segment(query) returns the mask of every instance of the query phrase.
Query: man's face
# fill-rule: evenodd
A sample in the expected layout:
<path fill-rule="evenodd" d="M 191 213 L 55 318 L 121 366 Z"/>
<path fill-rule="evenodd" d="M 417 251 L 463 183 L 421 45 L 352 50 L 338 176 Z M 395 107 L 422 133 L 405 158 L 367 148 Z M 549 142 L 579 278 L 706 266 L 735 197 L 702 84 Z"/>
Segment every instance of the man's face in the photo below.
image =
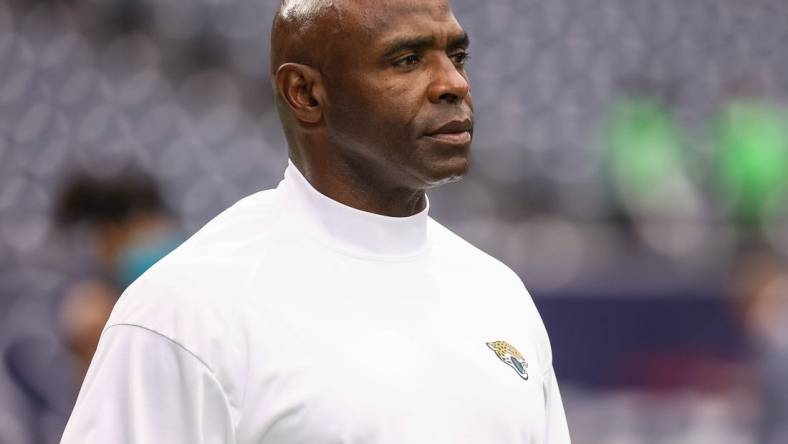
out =
<path fill-rule="evenodd" d="M 473 117 L 472 104 L 465 64 L 469 39 L 456 20 L 445 0 L 359 0 L 348 2 L 348 16 L 344 18 L 335 49 L 323 72 L 328 100 L 324 113 L 331 141 L 340 150 L 338 154 L 362 170 L 397 187 L 412 189 L 422 189 L 459 179 L 468 171 Z"/>

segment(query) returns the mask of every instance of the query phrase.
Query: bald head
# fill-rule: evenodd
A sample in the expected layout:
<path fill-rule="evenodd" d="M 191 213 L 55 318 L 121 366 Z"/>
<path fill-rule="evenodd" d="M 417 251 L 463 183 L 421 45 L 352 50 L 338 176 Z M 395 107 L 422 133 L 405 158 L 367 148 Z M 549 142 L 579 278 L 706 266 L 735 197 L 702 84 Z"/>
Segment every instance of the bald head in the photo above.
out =
<path fill-rule="evenodd" d="M 314 17 L 320 13 L 320 11 L 333 4 L 333 0 L 283 0 L 277 14 L 286 20 L 307 20 Z"/>
<path fill-rule="evenodd" d="M 327 63 L 335 61 L 343 55 L 343 50 L 348 42 L 368 42 L 377 33 L 390 25 L 392 16 L 398 13 L 426 10 L 435 18 L 452 14 L 447 0 L 282 0 L 273 22 L 271 40 L 271 73 L 275 74 L 278 68 L 284 63 L 300 63 L 322 70 Z"/>
<path fill-rule="evenodd" d="M 271 39 L 271 74 L 275 74 L 278 68 L 285 63 L 298 63 L 313 66 L 319 65 L 326 47 L 326 40 L 338 27 L 338 7 L 335 2 L 342 0 L 283 0 L 274 18 Z"/>

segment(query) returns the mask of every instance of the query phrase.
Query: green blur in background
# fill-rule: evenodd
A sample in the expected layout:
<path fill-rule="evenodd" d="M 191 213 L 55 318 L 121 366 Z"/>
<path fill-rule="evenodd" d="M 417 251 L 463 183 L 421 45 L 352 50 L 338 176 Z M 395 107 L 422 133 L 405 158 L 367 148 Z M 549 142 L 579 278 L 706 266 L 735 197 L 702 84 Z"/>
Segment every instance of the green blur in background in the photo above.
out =
<path fill-rule="evenodd" d="M 723 195 L 739 221 L 747 223 L 759 223 L 772 212 L 771 206 L 784 198 L 788 179 L 788 115 L 784 108 L 765 100 L 756 98 L 739 98 L 729 102 L 720 111 L 713 125 L 714 142 L 718 150 L 718 184 Z"/>

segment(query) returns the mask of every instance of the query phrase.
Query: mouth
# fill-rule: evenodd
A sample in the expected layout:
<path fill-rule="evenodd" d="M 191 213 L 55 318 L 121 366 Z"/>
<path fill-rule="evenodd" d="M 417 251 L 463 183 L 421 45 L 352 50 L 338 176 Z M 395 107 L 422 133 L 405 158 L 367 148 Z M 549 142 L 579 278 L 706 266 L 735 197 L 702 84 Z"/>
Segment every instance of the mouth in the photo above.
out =
<path fill-rule="evenodd" d="M 442 143 L 454 145 L 465 145 L 471 142 L 473 131 L 473 122 L 469 119 L 465 119 L 463 120 L 454 120 L 443 125 L 436 129 L 430 131 L 423 137 Z"/>

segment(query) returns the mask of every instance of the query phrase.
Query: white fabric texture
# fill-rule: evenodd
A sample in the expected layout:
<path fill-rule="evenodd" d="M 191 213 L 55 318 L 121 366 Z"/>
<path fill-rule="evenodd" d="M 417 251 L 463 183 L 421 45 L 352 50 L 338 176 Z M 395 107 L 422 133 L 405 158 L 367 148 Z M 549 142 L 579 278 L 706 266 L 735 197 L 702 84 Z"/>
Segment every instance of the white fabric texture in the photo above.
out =
<path fill-rule="evenodd" d="M 252 195 L 225 211 L 137 280 L 122 296 L 107 324 L 63 438 L 62 443 L 392 444 L 415 443 L 446 444 L 481 443 L 564 444 L 570 441 L 559 390 L 553 371 L 550 344 L 540 316 L 522 282 L 510 269 L 456 236 L 428 216 L 428 207 L 412 217 L 394 218 L 364 212 L 340 204 L 317 192 L 291 163 L 279 187 Z M 522 356 L 521 371 L 486 344 L 503 340 Z"/>

